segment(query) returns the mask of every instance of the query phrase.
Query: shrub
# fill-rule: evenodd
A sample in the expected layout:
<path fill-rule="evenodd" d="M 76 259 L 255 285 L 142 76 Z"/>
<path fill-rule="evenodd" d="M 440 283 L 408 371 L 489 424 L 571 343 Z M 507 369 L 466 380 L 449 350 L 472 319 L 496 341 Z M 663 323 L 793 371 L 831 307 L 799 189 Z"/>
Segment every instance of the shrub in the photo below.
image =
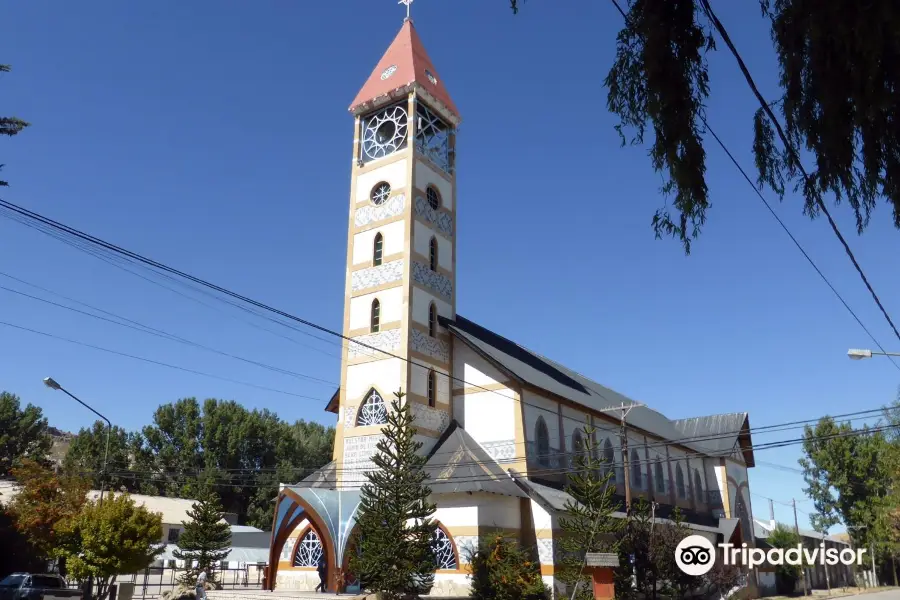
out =
<path fill-rule="evenodd" d="M 550 597 L 549 590 L 541 578 L 539 564 L 513 540 L 500 535 L 486 537 L 477 551 L 469 551 L 469 562 L 472 570 L 470 577 L 472 584 L 471 597 L 475 600 L 545 600 Z"/>

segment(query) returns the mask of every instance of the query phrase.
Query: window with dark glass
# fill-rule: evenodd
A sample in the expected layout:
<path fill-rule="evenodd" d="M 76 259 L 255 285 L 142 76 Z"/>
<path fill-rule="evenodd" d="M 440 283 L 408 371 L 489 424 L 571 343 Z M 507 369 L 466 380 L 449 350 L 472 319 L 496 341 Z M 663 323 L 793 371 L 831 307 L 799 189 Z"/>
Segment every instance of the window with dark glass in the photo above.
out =
<path fill-rule="evenodd" d="M 441 198 L 439 193 L 433 185 L 429 185 L 426 190 L 426 195 L 429 206 L 434 210 L 437 210 L 441 205 Z"/>
<path fill-rule="evenodd" d="M 435 374 L 434 370 L 429 370 L 427 382 L 427 392 L 428 404 L 430 407 L 434 407 L 436 403 L 436 395 Z"/>
<path fill-rule="evenodd" d="M 610 440 L 606 439 L 604 443 L 603 455 L 604 461 L 604 473 L 611 472 L 611 476 L 610 481 L 615 484 L 616 480 L 615 455 L 613 446 Z"/>
<path fill-rule="evenodd" d="M 663 468 L 661 463 L 658 459 L 654 467 L 655 488 L 657 493 L 664 494 L 666 490 L 665 489 L 665 481 Z"/>
<path fill-rule="evenodd" d="M 376 234 L 374 239 L 373 258 L 373 265 L 378 266 L 382 264 L 383 252 L 383 236 L 380 232 Z"/>
<path fill-rule="evenodd" d="M 641 463 L 638 452 L 632 448 L 631 455 L 631 478 L 633 487 L 638 488 L 642 488 L 642 478 Z"/>
<path fill-rule="evenodd" d="M 539 464 L 546 466 L 550 466 L 550 453 L 549 432 L 546 423 L 542 417 L 538 417 L 535 427 L 535 437 Z"/>
<path fill-rule="evenodd" d="M 429 336 L 434 337 L 436 336 L 437 326 L 437 310 L 435 304 L 431 303 L 429 307 L 428 324 L 429 332 Z"/>
<path fill-rule="evenodd" d="M 380 303 L 378 299 L 374 299 L 372 303 L 371 312 L 371 324 L 370 329 L 373 333 L 379 331 L 380 321 Z"/>
<path fill-rule="evenodd" d="M 699 503 L 704 503 L 703 493 L 703 489 L 701 477 L 699 471 L 695 469 L 694 476 L 694 488 L 696 501 Z"/>
<path fill-rule="evenodd" d="M 685 484 L 683 472 L 682 468 L 679 463 L 676 467 L 676 489 L 678 498 L 682 499 L 686 498 Z"/>
<path fill-rule="evenodd" d="M 438 246 L 436 238 L 432 237 L 430 242 L 429 249 L 429 254 L 430 268 L 433 272 L 437 270 L 438 262 Z"/>

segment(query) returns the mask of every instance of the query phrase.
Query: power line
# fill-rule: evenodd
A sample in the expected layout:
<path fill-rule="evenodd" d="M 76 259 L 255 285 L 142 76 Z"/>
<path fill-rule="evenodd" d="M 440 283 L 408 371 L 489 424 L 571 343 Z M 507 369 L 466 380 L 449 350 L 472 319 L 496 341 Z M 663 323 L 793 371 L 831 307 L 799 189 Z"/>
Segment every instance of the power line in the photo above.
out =
<path fill-rule="evenodd" d="M 310 400 L 320 401 L 322 399 L 291 392 L 212 374 L 155 360 L 114 350 L 34 329 L 0 320 L 0 325 L 58 340 L 112 354 L 133 359 L 181 371 L 263 390 Z"/>
<path fill-rule="evenodd" d="M 274 366 L 216 349 L 165 331 L 152 327 L 80 301 L 75 300 L 10 275 L 0 272 L 0 276 L 4 276 L 45 291 L 62 297 L 92 309 L 122 320 L 123 322 L 97 315 L 0 285 L 0 290 L 12 293 L 37 301 L 78 313 L 90 317 L 134 330 L 191 346 L 267 369 L 276 372 L 312 382 L 332 386 L 339 385 L 334 382 Z"/>
<path fill-rule="evenodd" d="M 746 172 L 708 122 L 704 115 L 700 114 L 699 118 L 724 152 L 741 174 L 767 209 L 804 257 L 841 303 L 881 352 L 887 352 L 882 345 L 867 327 L 813 260 L 765 198 Z M 900 335 L 862 271 L 853 254 L 820 198 L 819 202 L 834 230 L 854 265 L 899 339 Z M 627 23 L 627 15 L 617 0 L 611 0 L 615 7 Z M 890 362 L 900 371 L 900 365 L 892 357 L 888 355 Z"/>

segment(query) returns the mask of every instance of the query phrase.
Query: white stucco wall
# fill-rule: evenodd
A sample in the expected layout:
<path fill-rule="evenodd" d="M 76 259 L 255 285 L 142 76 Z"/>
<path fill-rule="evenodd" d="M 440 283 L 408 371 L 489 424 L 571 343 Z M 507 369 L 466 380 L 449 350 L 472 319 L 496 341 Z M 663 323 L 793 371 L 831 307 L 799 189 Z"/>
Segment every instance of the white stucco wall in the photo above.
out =
<path fill-rule="evenodd" d="M 439 315 L 448 318 L 453 318 L 453 312 L 450 304 L 434 295 L 418 287 L 412 287 L 413 302 L 412 311 L 412 317 L 415 322 L 426 326 L 428 325 L 429 307 L 433 301 Z M 437 332 L 444 332 L 447 330 L 438 324 Z"/>
<path fill-rule="evenodd" d="M 518 404 L 514 397 L 514 391 L 507 389 L 474 393 L 456 399 L 455 405 L 461 413 L 462 420 L 465 424 L 465 430 L 477 441 L 481 443 L 510 440 L 515 440 L 515 423 L 518 417 L 517 412 Z"/>
<path fill-rule="evenodd" d="M 419 221 L 414 221 L 414 228 L 413 239 L 414 251 L 427 259 L 430 257 L 430 241 L 433 236 L 437 240 L 438 248 L 438 266 L 452 272 L 453 265 L 452 260 L 452 243 L 445 237 L 423 223 Z"/>
<path fill-rule="evenodd" d="M 398 358 L 389 358 L 387 359 L 347 366 L 346 397 L 351 404 L 358 404 L 374 385 L 383 395 L 383 399 L 389 403 L 392 399 L 392 392 L 400 388 L 403 381 L 402 377 L 405 372 L 405 363 Z"/>
<path fill-rule="evenodd" d="M 479 526 L 498 527 L 512 529 L 519 529 L 521 524 L 519 499 L 515 497 L 481 493 L 474 493 L 472 496 L 478 504 L 479 508 L 478 521 Z"/>
<path fill-rule="evenodd" d="M 415 183 L 416 187 L 422 190 L 426 190 L 428 185 L 434 185 L 440 193 L 442 206 L 449 210 L 453 210 L 453 204 L 452 187 L 450 183 L 427 165 L 417 160 L 415 168 Z"/>
<path fill-rule="evenodd" d="M 358 204 L 370 201 L 370 195 L 373 187 L 383 181 L 389 183 L 392 189 L 392 195 L 405 188 L 407 184 L 408 166 L 408 159 L 395 161 L 358 176 L 356 184 L 356 203 Z"/>
<path fill-rule="evenodd" d="M 362 329 L 369 329 L 371 322 L 372 301 L 377 298 L 380 304 L 380 325 L 401 321 L 403 308 L 403 287 L 399 286 L 376 292 L 362 295 L 351 298 L 350 303 L 350 316 L 349 325 L 351 330 Z"/>
<path fill-rule="evenodd" d="M 383 257 L 403 252 L 405 245 L 405 221 L 397 221 L 385 225 L 354 234 L 352 255 L 354 265 L 364 264 L 371 264 L 373 260 L 374 246 L 374 238 L 377 233 L 381 233 L 383 237 Z"/>
<path fill-rule="evenodd" d="M 454 351 L 453 370 L 454 379 L 453 386 L 459 388 L 478 386 L 489 386 L 506 381 L 506 376 L 497 369 L 490 365 L 463 343 L 459 342 L 453 344 Z"/>

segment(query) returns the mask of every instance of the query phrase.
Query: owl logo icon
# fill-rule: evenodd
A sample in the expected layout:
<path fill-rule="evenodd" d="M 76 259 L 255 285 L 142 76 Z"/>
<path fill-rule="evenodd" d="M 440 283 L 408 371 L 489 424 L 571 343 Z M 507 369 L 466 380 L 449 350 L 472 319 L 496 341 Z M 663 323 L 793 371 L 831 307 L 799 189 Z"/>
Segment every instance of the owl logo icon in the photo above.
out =
<path fill-rule="evenodd" d="M 707 538 L 699 535 L 692 535 L 683 539 L 677 546 L 675 550 L 675 560 L 678 567 L 686 574 L 694 576 L 704 575 L 712 569 L 716 556 L 715 547 Z"/>

